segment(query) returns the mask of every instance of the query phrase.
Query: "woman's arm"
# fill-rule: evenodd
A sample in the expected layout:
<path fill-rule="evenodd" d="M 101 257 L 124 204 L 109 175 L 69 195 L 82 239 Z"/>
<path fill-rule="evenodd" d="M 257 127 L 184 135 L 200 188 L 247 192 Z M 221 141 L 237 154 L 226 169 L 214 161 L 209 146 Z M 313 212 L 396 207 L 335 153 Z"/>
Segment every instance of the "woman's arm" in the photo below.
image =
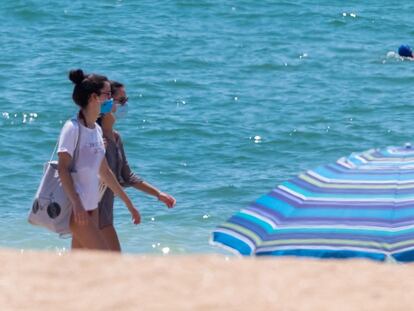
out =
<path fill-rule="evenodd" d="M 115 132 L 114 135 L 121 152 L 122 158 L 122 164 L 121 173 L 122 177 L 125 182 L 124 186 L 132 186 L 135 188 L 155 197 L 159 200 L 163 202 L 169 208 L 173 208 L 176 202 L 175 198 L 166 193 L 162 192 L 152 185 L 146 182 L 138 176 L 132 172 L 127 160 L 124 149 L 121 137 L 120 137 L 119 133 Z"/>
<path fill-rule="evenodd" d="M 120 185 L 113 173 L 110 169 L 108 164 L 106 158 L 104 158 L 101 165 L 100 170 L 100 176 L 102 180 L 112 191 L 115 195 L 119 196 L 122 201 L 124 202 L 131 214 L 134 222 L 134 224 L 140 224 L 141 218 L 139 213 L 132 203 L 130 199 Z"/>
<path fill-rule="evenodd" d="M 58 153 L 58 173 L 62 183 L 63 188 L 71 203 L 73 208 L 74 218 L 75 222 L 80 225 L 86 225 L 88 221 L 87 214 L 77 193 L 74 186 L 73 180 L 71 175 L 70 170 L 72 159 L 69 153 L 65 152 L 60 152 L 62 153 Z"/>
<path fill-rule="evenodd" d="M 122 186 L 126 187 L 128 186 L 132 186 L 137 183 L 143 182 L 143 179 L 132 171 L 130 167 L 124 150 L 123 143 L 121 137 L 118 132 L 115 131 L 114 134 L 116 143 L 121 153 L 121 175 L 123 182 L 122 181 Z"/>
<path fill-rule="evenodd" d="M 176 202 L 175 198 L 170 195 L 166 193 L 162 192 L 152 185 L 144 181 L 140 182 L 133 183 L 133 187 L 146 193 L 155 197 L 162 202 L 169 208 L 175 207 L 174 206 Z"/>

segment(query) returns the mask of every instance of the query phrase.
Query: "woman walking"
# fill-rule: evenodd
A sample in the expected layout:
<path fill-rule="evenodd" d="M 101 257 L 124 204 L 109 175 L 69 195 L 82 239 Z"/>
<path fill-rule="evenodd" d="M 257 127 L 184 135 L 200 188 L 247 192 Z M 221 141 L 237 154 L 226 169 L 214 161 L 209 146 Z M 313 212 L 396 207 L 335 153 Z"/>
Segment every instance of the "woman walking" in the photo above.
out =
<path fill-rule="evenodd" d="M 127 161 L 120 134 L 114 130 L 114 125 L 118 116 L 125 115 L 128 98 L 126 94 L 124 85 L 118 82 L 111 81 L 111 90 L 115 105 L 110 113 L 103 114 L 98 120 L 98 124 L 102 125 L 103 134 L 107 144 L 106 151 L 106 158 L 110 167 L 122 186 L 131 186 L 137 189 L 155 197 L 169 208 L 175 207 L 176 199 L 166 193 L 162 192 L 155 187 L 134 174 L 131 170 Z M 111 189 L 107 189 L 104 194 L 99 204 L 99 226 L 104 237 L 110 249 L 114 251 L 120 251 L 121 249 L 117 233 L 113 224 L 113 216 L 114 194 Z"/>
<path fill-rule="evenodd" d="M 58 171 L 64 189 L 73 207 L 73 212 L 70 224 L 72 235 L 72 248 L 98 249 L 106 250 L 110 248 L 94 220 L 98 218 L 99 186 L 100 179 L 117 195 L 122 199 L 129 210 L 136 225 L 140 222 L 140 214 L 122 188 L 110 169 L 105 158 L 105 150 L 101 128 L 95 123 L 101 111 L 101 106 L 112 105 L 110 84 L 106 77 L 94 74 L 86 75 L 79 69 L 69 72 L 69 79 L 75 84 L 72 97 L 80 109 L 76 120 L 67 121 L 61 131 L 58 150 Z M 78 145 L 78 156 L 74 165 L 75 173 L 71 173 L 70 168 L 76 145 Z"/>

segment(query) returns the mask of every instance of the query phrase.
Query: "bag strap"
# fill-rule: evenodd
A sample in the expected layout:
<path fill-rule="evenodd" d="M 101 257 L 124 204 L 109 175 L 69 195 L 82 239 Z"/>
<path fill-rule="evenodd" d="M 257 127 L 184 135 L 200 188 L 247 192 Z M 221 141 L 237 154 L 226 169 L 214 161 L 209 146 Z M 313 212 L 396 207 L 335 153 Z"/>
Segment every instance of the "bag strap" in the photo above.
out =
<path fill-rule="evenodd" d="M 50 158 L 49 162 L 50 162 L 52 161 L 57 149 L 59 142 L 59 137 L 56 143 L 53 151 Z"/>
<path fill-rule="evenodd" d="M 75 118 L 73 118 L 72 121 L 75 121 L 73 122 L 77 123 L 78 130 L 78 134 L 76 139 L 76 143 L 74 153 L 72 160 L 71 165 L 69 169 L 72 173 L 74 171 L 74 167 L 77 159 L 78 159 L 79 155 L 79 151 L 80 137 L 81 127 L 78 120 Z"/>

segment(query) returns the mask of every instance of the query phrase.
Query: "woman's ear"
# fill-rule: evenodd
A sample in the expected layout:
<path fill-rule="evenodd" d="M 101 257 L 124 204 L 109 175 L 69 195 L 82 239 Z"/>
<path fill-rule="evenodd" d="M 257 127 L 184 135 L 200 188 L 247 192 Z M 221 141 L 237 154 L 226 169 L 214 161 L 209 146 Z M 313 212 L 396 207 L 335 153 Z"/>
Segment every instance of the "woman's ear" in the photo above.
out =
<path fill-rule="evenodd" d="M 96 93 L 92 93 L 89 98 L 89 99 L 94 101 L 98 101 L 99 95 Z"/>

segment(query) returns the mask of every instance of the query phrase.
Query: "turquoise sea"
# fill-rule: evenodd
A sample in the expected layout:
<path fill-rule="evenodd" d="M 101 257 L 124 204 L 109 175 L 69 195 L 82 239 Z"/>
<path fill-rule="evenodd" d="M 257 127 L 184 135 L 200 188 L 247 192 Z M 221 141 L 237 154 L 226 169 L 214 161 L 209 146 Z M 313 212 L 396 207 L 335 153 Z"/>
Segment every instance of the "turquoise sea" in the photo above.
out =
<path fill-rule="evenodd" d="M 127 191 L 143 214 L 143 223 L 137 227 L 131 223 L 127 210 L 119 200 L 116 204 L 116 225 L 124 251 L 131 253 L 170 254 L 218 252 L 208 242 L 210 232 L 232 214 L 281 182 L 304 170 L 331 161 L 355 151 L 391 145 L 401 145 L 412 140 L 414 112 L 413 90 L 414 82 L 414 62 L 400 59 L 393 54 L 401 43 L 414 44 L 414 29 L 412 21 L 414 3 L 397 1 L 183 1 L 140 1 L 112 0 L 96 1 L 17 0 L 0 2 L 0 247 L 65 251 L 70 242 L 27 223 L 27 215 L 42 173 L 43 163 L 49 159 L 64 121 L 76 112 L 76 108 L 71 99 L 72 85 L 66 76 L 70 69 L 81 68 L 88 72 L 100 73 L 126 84 L 130 102 L 128 118 L 119 121 L 117 128 L 122 134 L 129 161 L 133 169 L 146 180 L 177 198 L 176 208 L 169 210 L 154 199 L 132 189 Z"/>

